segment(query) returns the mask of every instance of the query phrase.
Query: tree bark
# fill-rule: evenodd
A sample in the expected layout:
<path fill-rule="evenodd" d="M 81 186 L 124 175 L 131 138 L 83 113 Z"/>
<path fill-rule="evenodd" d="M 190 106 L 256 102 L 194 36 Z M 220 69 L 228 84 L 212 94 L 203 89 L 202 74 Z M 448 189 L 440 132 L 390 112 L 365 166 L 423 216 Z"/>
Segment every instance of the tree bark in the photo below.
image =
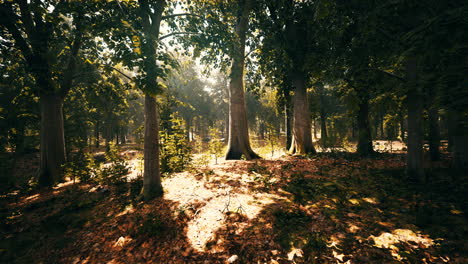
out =
<path fill-rule="evenodd" d="M 293 87 L 294 91 L 293 102 L 293 135 L 291 147 L 289 151 L 292 154 L 316 154 L 316 151 L 314 147 L 312 142 L 311 127 L 311 122 L 310 113 L 307 95 L 306 82 L 306 74 L 302 72 L 296 72 L 293 76 Z"/>
<path fill-rule="evenodd" d="M 40 168 L 38 181 L 40 186 L 52 186 L 57 182 L 62 180 L 61 166 L 66 160 L 64 132 L 63 107 L 63 100 L 60 96 L 53 94 L 43 94 L 40 99 L 41 119 L 40 154 Z"/>
<path fill-rule="evenodd" d="M 408 118 L 408 144 L 406 171 L 409 177 L 422 183 L 426 182 L 423 164 L 423 140 L 422 119 L 423 99 L 420 86 L 418 83 L 418 63 L 416 58 L 408 58 L 406 64 L 407 96 Z"/>
<path fill-rule="evenodd" d="M 328 146 L 328 137 L 326 121 L 327 116 L 326 115 L 325 107 L 324 88 L 322 84 L 319 84 L 318 89 L 319 93 L 320 105 L 320 112 L 321 132 L 321 140 L 323 148 Z"/>
<path fill-rule="evenodd" d="M 252 8 L 251 4 L 251 0 L 245 0 L 242 6 L 242 10 L 235 30 L 238 42 L 234 44 L 234 50 L 231 56 L 232 61 L 229 85 L 229 118 L 229 132 L 228 149 L 225 156 L 227 160 L 238 160 L 243 156 L 248 160 L 260 158 L 251 148 L 249 139 L 247 119 L 244 89 L 244 83 L 245 43 L 248 26 L 249 16 Z"/>
<path fill-rule="evenodd" d="M 439 118 L 438 109 L 436 105 L 432 104 L 433 105 L 429 106 L 428 112 L 429 130 L 429 144 L 430 156 L 432 161 L 436 161 L 440 159 L 440 137 Z"/>
<path fill-rule="evenodd" d="M 146 201 L 156 196 L 160 196 L 163 192 L 160 175 L 159 154 L 159 126 L 157 106 L 155 97 L 147 94 L 145 96 L 145 118 L 144 153 L 144 167 L 143 188 L 142 193 Z"/>
<path fill-rule="evenodd" d="M 99 131 L 100 127 L 100 122 L 98 119 L 95 124 L 94 132 L 95 134 L 95 147 L 98 148 L 99 148 L 100 142 L 100 135 Z"/>
<path fill-rule="evenodd" d="M 370 155 L 374 153 L 370 126 L 369 119 L 369 96 L 365 90 L 360 89 L 357 93 L 359 98 L 357 118 L 358 134 L 357 152 L 359 155 L 366 156 Z"/>
<path fill-rule="evenodd" d="M 292 120 L 291 97 L 289 93 L 290 92 L 288 92 L 285 99 L 285 121 L 286 141 L 286 147 L 287 151 L 291 146 L 292 140 Z"/>
<path fill-rule="evenodd" d="M 452 148 L 453 158 L 453 167 L 464 173 L 468 172 L 468 123 L 466 119 L 466 115 L 465 115 L 459 110 L 450 109 L 450 113 L 453 123 L 453 144 Z"/>
<path fill-rule="evenodd" d="M 157 74 L 156 55 L 162 14 L 166 6 L 166 0 L 158 0 L 151 9 L 147 0 L 139 0 L 143 31 L 145 35 L 145 40 L 142 44 L 142 53 L 144 57 L 145 85 L 142 90 L 145 92 L 145 124 L 144 147 L 144 169 L 142 194 L 144 199 L 147 200 L 163 195 L 163 191 L 159 166 L 159 124 L 157 104 L 155 96 L 155 91 L 157 91 Z"/>

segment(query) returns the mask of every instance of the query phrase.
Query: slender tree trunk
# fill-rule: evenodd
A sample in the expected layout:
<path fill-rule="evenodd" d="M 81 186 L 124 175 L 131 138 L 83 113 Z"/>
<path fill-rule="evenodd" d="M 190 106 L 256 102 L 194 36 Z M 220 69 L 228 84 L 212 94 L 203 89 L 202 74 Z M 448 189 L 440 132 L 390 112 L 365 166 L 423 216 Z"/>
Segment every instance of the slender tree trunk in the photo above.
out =
<path fill-rule="evenodd" d="M 406 72 L 408 89 L 407 94 L 408 118 L 408 148 L 406 169 L 409 177 L 415 179 L 421 183 L 425 183 L 425 176 L 423 164 L 423 138 L 422 121 L 423 99 L 421 92 L 421 88 L 418 82 L 418 63 L 416 58 L 409 58 L 406 64 Z"/>
<path fill-rule="evenodd" d="M 244 90 L 244 81 L 245 45 L 246 35 L 248 28 L 248 23 L 251 10 L 251 0 L 244 0 L 242 7 L 242 11 L 238 20 L 235 31 L 238 40 L 235 46 L 235 50 L 231 57 L 232 61 L 229 85 L 229 93 L 230 107 L 229 112 L 230 116 L 229 125 L 229 132 L 228 149 L 226 155 L 226 160 L 232 160 L 241 159 L 242 155 L 248 160 L 260 158 L 252 149 L 250 145 L 246 110 Z"/>
<path fill-rule="evenodd" d="M 166 0 L 158 0 L 151 9 L 147 0 L 139 0 L 143 31 L 145 35 L 145 40 L 142 44 L 142 53 L 144 57 L 145 85 L 143 89 L 145 93 L 145 124 L 144 147 L 144 165 L 143 186 L 142 193 L 145 200 L 149 200 L 155 197 L 162 196 L 163 192 L 161 181 L 159 151 L 159 124 L 157 104 L 154 91 L 157 91 L 157 75 L 156 54 L 157 50 L 160 26 L 163 12 L 166 6 Z"/>
<path fill-rule="evenodd" d="M 291 97 L 289 93 L 290 92 L 288 92 L 285 99 L 285 121 L 286 141 L 286 147 L 287 151 L 291 146 L 292 142 L 292 120 Z"/>
<path fill-rule="evenodd" d="M 320 133 L 321 131 L 321 140 L 322 144 L 326 147 L 327 145 L 327 141 L 328 137 L 326 121 L 326 115 L 324 111 L 320 111 L 320 116 L 321 128 Z"/>
<path fill-rule="evenodd" d="M 100 127 L 100 122 L 98 119 L 95 124 L 94 132 L 95 134 L 95 147 L 98 148 L 99 148 L 100 142 L 100 135 L 99 131 Z"/>
<path fill-rule="evenodd" d="M 369 96 L 365 90 L 359 90 L 358 93 L 359 98 L 357 118 L 358 134 L 357 153 L 360 155 L 366 156 L 370 155 L 374 153 L 372 141 L 371 131 L 369 121 Z"/>
<path fill-rule="evenodd" d="M 296 72 L 293 76 L 293 86 L 294 90 L 293 103 L 293 109 L 294 113 L 293 118 L 293 137 L 291 147 L 289 151 L 292 154 L 316 154 L 316 151 L 314 147 L 312 142 L 311 127 L 311 122 L 310 113 L 307 95 L 306 82 L 306 74 L 302 72 Z"/>
<path fill-rule="evenodd" d="M 122 127 L 120 131 L 121 131 L 120 134 L 120 138 L 121 144 L 126 144 L 127 138 L 126 139 L 127 133 L 127 128 Z"/>
<path fill-rule="evenodd" d="M 448 146 L 448 150 L 449 152 L 453 152 L 454 150 L 454 140 L 457 122 L 456 118 L 457 118 L 455 113 L 454 115 L 454 111 L 449 109 L 447 112 L 447 132 Z"/>
<path fill-rule="evenodd" d="M 380 117 L 379 123 L 380 133 L 380 138 L 381 140 L 385 139 L 384 132 L 384 116 L 381 112 Z"/>
<path fill-rule="evenodd" d="M 431 159 L 432 161 L 436 161 L 440 159 L 440 137 L 439 118 L 438 109 L 436 105 L 432 104 L 433 105 L 429 106 L 428 112 L 429 130 L 429 147 Z"/>
<path fill-rule="evenodd" d="M 403 110 L 400 110 L 399 117 L 400 136 L 401 141 L 404 142 L 405 142 L 405 120 L 403 112 Z"/>
<path fill-rule="evenodd" d="M 105 144 L 106 150 L 107 152 L 110 148 L 111 136 L 111 122 L 109 117 L 106 122 L 105 129 Z"/>
<path fill-rule="evenodd" d="M 65 148 L 64 131 L 63 108 L 63 100 L 60 96 L 53 94 L 43 94 L 40 99 L 41 117 L 40 156 L 40 161 L 39 184 L 42 186 L 51 186 L 62 180 L 61 166 L 66 160 Z"/>
<path fill-rule="evenodd" d="M 327 119 L 325 107 L 325 103 L 324 88 L 322 84 L 321 83 L 318 87 L 319 92 L 320 106 L 320 112 L 321 132 L 321 140 L 323 148 L 328 146 L 328 134 L 326 120 Z"/>

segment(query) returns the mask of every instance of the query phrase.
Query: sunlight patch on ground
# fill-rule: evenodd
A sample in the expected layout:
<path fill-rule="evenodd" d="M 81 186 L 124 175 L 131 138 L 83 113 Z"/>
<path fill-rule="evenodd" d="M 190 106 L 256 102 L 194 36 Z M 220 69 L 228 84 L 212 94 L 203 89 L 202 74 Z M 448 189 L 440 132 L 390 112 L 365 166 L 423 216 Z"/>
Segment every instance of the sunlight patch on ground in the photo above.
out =
<path fill-rule="evenodd" d="M 376 246 L 382 248 L 387 248 L 391 249 L 393 256 L 400 261 L 401 257 L 398 253 L 399 250 L 397 246 L 398 243 L 407 242 L 413 242 L 417 244 L 411 246 L 416 247 L 420 246 L 425 247 L 429 247 L 434 245 L 434 241 L 426 235 L 421 235 L 423 234 L 416 233 L 411 230 L 407 229 L 395 229 L 391 233 L 385 232 L 378 236 L 377 237 L 372 235 L 369 238 L 373 240 Z"/>
<path fill-rule="evenodd" d="M 204 252 L 206 243 L 214 238 L 215 232 L 225 224 L 226 212 L 234 212 L 242 214 L 251 219 L 255 218 L 260 212 L 264 206 L 273 202 L 273 195 L 263 193 L 251 194 L 247 194 L 234 192 L 234 187 L 219 182 L 216 187 L 209 189 L 205 187 L 202 181 L 196 180 L 193 176 L 188 173 L 179 173 L 163 181 L 163 186 L 165 190 L 165 198 L 179 203 L 179 208 L 197 207 L 201 204 L 202 206 L 196 210 L 191 221 L 188 224 L 187 236 L 194 249 Z M 232 174 L 226 179 L 237 181 L 242 185 L 242 175 Z M 212 177 L 217 179 L 221 176 L 217 175 Z M 220 177 L 226 178 L 229 175 L 224 175 Z M 244 189 L 238 188 L 237 191 Z"/>

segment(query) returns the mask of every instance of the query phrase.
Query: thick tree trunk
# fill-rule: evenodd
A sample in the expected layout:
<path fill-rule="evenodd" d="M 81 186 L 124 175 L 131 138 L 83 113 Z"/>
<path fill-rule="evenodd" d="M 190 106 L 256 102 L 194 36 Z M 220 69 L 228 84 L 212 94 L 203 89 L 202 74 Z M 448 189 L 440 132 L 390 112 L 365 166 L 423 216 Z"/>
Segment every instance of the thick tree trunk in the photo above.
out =
<path fill-rule="evenodd" d="M 241 159 L 242 155 L 248 160 L 260 158 L 251 148 L 249 140 L 247 118 L 244 97 L 243 78 L 243 74 L 240 76 L 234 76 L 237 74 L 231 73 L 230 90 L 230 108 L 229 131 L 228 150 L 226 154 L 226 159 L 229 160 Z M 237 67 L 237 70 L 243 71 L 243 65 L 241 69 Z M 236 68 L 234 66 L 235 59 L 232 68 Z"/>
<path fill-rule="evenodd" d="M 408 89 L 407 94 L 408 118 L 408 144 L 406 171 L 409 177 L 422 183 L 426 182 L 423 164 L 423 138 L 422 121 L 423 99 L 421 92 L 421 88 L 418 82 L 418 71 L 417 60 L 414 58 L 409 58 L 406 64 L 406 72 Z"/>
<path fill-rule="evenodd" d="M 312 142 L 311 127 L 311 122 L 309 106 L 307 97 L 306 80 L 306 75 L 301 72 L 296 72 L 293 77 L 293 86 L 294 90 L 293 103 L 293 109 L 294 113 L 293 118 L 293 137 L 291 147 L 289 151 L 292 154 L 316 154 L 316 151 L 314 147 Z"/>
<path fill-rule="evenodd" d="M 359 155 L 366 156 L 370 155 L 374 153 L 372 141 L 371 131 L 369 121 L 369 97 L 366 91 L 358 91 L 359 101 L 358 106 L 357 121 L 358 131 L 358 135 L 357 152 Z"/>
<path fill-rule="evenodd" d="M 144 147 L 144 167 L 143 188 L 142 193 L 146 201 L 156 196 L 160 196 L 163 192 L 160 175 L 159 154 L 159 127 L 157 105 L 155 97 L 147 94 L 145 97 L 145 124 Z"/>
<path fill-rule="evenodd" d="M 468 121 L 463 113 L 458 110 L 450 110 L 450 114 L 454 122 L 453 141 L 452 154 L 453 152 L 453 167 L 465 173 L 468 172 Z"/>
<path fill-rule="evenodd" d="M 61 166 L 63 165 L 66 160 L 65 148 L 64 131 L 63 108 L 63 100 L 60 96 L 52 94 L 43 94 L 40 99 L 41 117 L 40 155 L 40 168 L 38 181 L 40 186 L 51 186 L 62 180 Z"/>
<path fill-rule="evenodd" d="M 434 104 L 430 106 L 429 107 L 428 111 L 429 131 L 429 147 L 431 159 L 432 161 L 436 161 L 440 159 L 440 136 L 439 119 L 438 108 Z"/>
<path fill-rule="evenodd" d="M 250 0 L 245 0 L 242 6 L 242 10 L 235 30 L 238 40 L 235 46 L 235 50 L 231 56 L 232 61 L 229 85 L 229 96 L 230 102 L 229 117 L 229 132 L 228 149 L 226 155 L 226 160 L 235 160 L 239 159 L 243 156 L 248 160 L 260 158 L 252 149 L 249 140 L 247 118 L 244 91 L 244 80 L 245 46 L 246 34 L 248 27 L 249 16 L 252 8 Z"/>

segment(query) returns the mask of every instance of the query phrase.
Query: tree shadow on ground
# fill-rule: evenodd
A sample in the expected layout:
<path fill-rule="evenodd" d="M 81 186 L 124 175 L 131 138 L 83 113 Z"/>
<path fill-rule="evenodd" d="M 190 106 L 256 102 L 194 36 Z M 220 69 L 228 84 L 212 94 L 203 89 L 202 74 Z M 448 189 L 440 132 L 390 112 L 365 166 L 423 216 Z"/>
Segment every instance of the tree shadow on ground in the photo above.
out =
<path fill-rule="evenodd" d="M 2 218 L 0 252 L 0 262 L 5 263 L 205 263 L 223 263 L 225 258 L 220 259 L 221 254 L 206 254 L 193 249 L 186 236 L 187 224 L 194 212 L 186 211 L 179 213 L 179 203 L 160 198 L 144 203 L 136 201 L 137 192 L 134 192 L 142 186 L 138 180 L 125 186 L 102 187 L 85 184 L 74 184 L 57 188 L 27 197 L 3 212 Z"/>
<path fill-rule="evenodd" d="M 178 202 L 160 198 L 143 204 L 136 199 L 141 188 L 141 179 L 136 179 L 131 183 L 109 187 L 81 184 L 71 184 L 9 202 L 7 207 L 1 211 L 0 241 L 0 262 L 5 263 L 223 263 L 234 254 L 240 263 L 360 263 L 466 263 L 467 244 L 465 240 L 468 226 L 465 213 L 467 209 L 466 177 L 451 178 L 452 172 L 443 168 L 431 170 L 428 184 L 423 186 L 409 182 L 404 176 L 404 157 L 400 155 L 380 155 L 367 159 L 348 154 L 323 154 L 309 158 L 293 157 L 278 161 L 236 161 L 216 169 L 229 171 L 210 182 L 200 177 L 206 187 L 219 189 L 219 181 L 232 186 L 235 192 L 268 193 L 277 198 L 262 208 L 260 213 L 250 219 L 242 212 L 225 211 L 223 224 L 205 245 L 205 252 L 195 249 L 187 237 L 188 226 L 204 203 L 195 203 L 183 210 Z M 249 174 L 251 181 L 242 182 L 232 174 Z"/>
<path fill-rule="evenodd" d="M 269 161 L 256 161 L 248 164 L 246 169 L 256 173 L 257 177 L 278 177 L 268 184 L 261 180 L 250 186 L 254 192 L 267 191 L 281 197 L 273 203 L 264 207 L 260 214 L 253 219 L 235 215 L 226 216 L 226 225 L 216 232 L 213 240 L 208 243 L 209 248 L 228 251 L 239 256 L 244 263 L 270 262 L 287 263 L 344 263 L 349 260 L 353 263 L 466 263 L 467 244 L 465 240 L 468 228 L 468 222 L 464 215 L 466 209 L 466 186 L 464 179 L 451 177 L 451 171 L 447 169 L 438 169 L 429 171 L 429 182 L 424 185 L 415 184 L 406 179 L 403 168 L 405 159 L 400 155 L 378 155 L 369 159 L 363 159 L 350 154 L 324 154 L 310 159 L 294 158 L 280 165 L 280 171 Z"/>

